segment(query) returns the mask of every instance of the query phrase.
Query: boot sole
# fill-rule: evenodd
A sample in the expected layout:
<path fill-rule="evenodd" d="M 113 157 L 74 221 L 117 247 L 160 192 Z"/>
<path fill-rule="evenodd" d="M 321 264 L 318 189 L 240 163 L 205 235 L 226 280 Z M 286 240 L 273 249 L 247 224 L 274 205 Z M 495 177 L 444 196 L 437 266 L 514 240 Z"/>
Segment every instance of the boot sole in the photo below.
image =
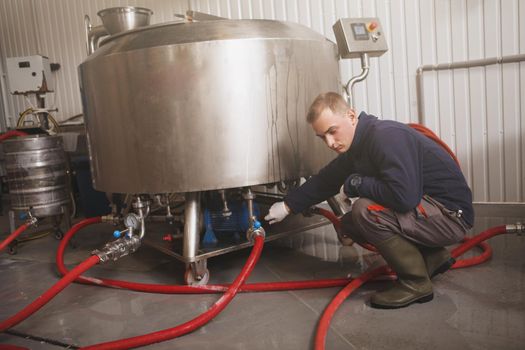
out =
<path fill-rule="evenodd" d="M 433 298 L 433 293 L 430 294 L 422 297 L 411 301 L 407 303 L 398 305 L 391 305 L 377 304 L 372 302 L 371 301 L 370 306 L 377 309 L 397 309 L 406 307 L 414 303 L 424 303 L 429 302 L 434 299 Z"/>
<path fill-rule="evenodd" d="M 451 257 L 444 263 L 438 267 L 430 277 L 431 278 L 433 278 L 439 274 L 441 274 L 445 272 L 451 268 L 455 263 L 456 261 L 455 259 Z"/>

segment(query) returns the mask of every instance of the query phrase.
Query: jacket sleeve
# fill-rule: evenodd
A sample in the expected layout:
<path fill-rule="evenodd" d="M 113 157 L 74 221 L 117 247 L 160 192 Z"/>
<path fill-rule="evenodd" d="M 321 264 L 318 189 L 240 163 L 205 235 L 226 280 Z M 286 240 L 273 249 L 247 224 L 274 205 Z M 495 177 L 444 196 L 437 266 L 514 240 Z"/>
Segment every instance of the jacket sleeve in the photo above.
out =
<path fill-rule="evenodd" d="M 369 198 L 384 206 L 399 212 L 406 212 L 414 208 L 419 204 L 423 194 L 422 163 L 423 157 L 420 145 L 415 137 L 407 130 L 400 128 L 390 128 L 377 135 L 371 145 L 370 156 L 378 172 L 376 176 L 364 176 L 358 190 L 360 196 Z"/>
<path fill-rule="evenodd" d="M 311 206 L 319 203 L 338 193 L 347 176 L 351 173 L 351 163 L 348 154 L 342 154 L 332 161 L 318 172 L 319 173 L 309 178 L 304 184 L 288 193 L 285 198 L 285 202 L 294 213 L 299 213 Z"/>

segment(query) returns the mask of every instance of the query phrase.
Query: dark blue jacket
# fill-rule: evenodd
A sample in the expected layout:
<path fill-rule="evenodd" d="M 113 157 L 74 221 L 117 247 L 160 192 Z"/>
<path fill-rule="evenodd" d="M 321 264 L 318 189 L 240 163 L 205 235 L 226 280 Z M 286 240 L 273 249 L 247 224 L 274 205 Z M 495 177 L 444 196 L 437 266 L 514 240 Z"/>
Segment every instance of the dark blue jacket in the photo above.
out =
<path fill-rule="evenodd" d="M 459 167 L 447 152 L 438 144 L 405 124 L 394 121 L 382 120 L 362 112 L 360 115 L 353 141 L 348 151 L 340 155 L 321 170 L 318 174 L 311 177 L 301 186 L 287 195 L 284 200 L 293 212 L 298 213 L 313 205 L 323 201 L 338 193 L 342 185 L 349 175 L 356 173 L 363 175 L 363 182 L 358 188 L 360 195 L 401 213 L 414 209 L 420 202 L 424 194 L 428 195 L 440 202 L 447 208 L 454 211 L 462 209 L 464 222 L 472 227 L 474 215 L 472 204 L 472 194 Z"/>

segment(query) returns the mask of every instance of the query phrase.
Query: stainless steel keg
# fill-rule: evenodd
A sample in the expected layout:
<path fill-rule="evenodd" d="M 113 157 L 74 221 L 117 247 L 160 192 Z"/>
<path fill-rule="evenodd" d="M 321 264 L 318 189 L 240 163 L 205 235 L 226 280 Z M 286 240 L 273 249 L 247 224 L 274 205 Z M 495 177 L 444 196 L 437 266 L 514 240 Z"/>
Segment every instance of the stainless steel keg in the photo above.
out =
<path fill-rule="evenodd" d="M 44 217 L 63 214 L 63 205 L 67 205 L 70 199 L 66 168 L 66 159 L 61 137 L 57 136 L 37 135 L 31 135 L 7 140 L 3 142 L 5 157 L 8 184 L 12 210 L 25 211 L 30 210 L 35 217 Z"/>

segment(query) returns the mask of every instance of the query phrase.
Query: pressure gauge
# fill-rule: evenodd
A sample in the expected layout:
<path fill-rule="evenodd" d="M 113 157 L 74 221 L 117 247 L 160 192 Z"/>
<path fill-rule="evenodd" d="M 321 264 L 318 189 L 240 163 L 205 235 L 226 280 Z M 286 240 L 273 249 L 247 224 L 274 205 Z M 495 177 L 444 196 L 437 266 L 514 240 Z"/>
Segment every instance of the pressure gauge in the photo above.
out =
<path fill-rule="evenodd" d="M 140 218 L 137 214 L 131 213 L 124 217 L 124 225 L 127 227 L 131 227 L 131 228 L 136 230 L 137 229 L 140 227 Z"/>

